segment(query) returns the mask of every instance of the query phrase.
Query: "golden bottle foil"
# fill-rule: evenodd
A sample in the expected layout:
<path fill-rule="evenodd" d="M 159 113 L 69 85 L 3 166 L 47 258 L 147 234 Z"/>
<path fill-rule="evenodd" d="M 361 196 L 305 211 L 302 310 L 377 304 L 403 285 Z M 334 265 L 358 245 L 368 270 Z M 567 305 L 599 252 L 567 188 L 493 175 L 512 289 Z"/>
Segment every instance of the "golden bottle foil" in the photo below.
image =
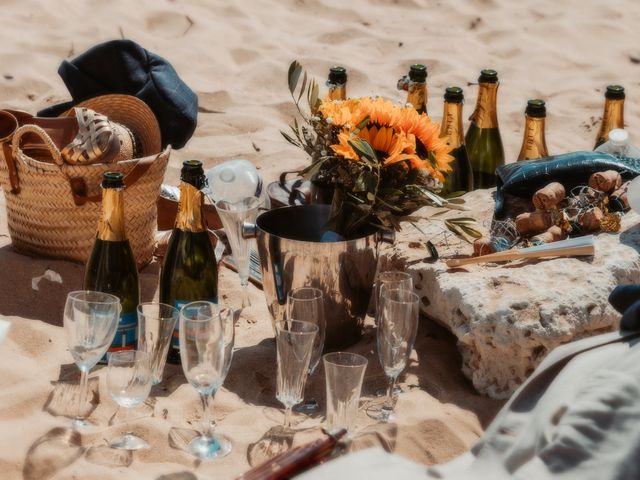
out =
<path fill-rule="evenodd" d="M 176 218 L 175 227 L 183 231 L 198 232 L 206 231 L 206 225 L 203 217 L 202 208 L 204 201 L 204 194 L 194 186 L 183 181 L 180 185 L 180 199 L 178 211 Z"/>
<path fill-rule="evenodd" d="M 525 115 L 526 120 L 523 141 L 520 152 L 517 159 L 518 161 L 535 159 L 548 156 L 548 151 L 545 136 L 545 118 L 533 117 Z"/>
<path fill-rule="evenodd" d="M 499 83 L 480 83 L 479 86 L 478 96 L 475 109 L 469 119 L 482 129 L 487 128 L 498 128 L 497 111 L 496 105 L 497 97 L 497 91 Z"/>
<path fill-rule="evenodd" d="M 408 81 L 407 90 L 408 88 L 407 103 L 412 105 L 414 109 L 420 113 L 425 113 L 427 110 L 427 87 L 426 82 L 418 82 Z"/>
<path fill-rule="evenodd" d="M 346 100 L 346 83 L 338 84 L 331 83 L 327 85 L 329 89 L 328 92 L 328 98 L 331 100 Z"/>
<path fill-rule="evenodd" d="M 111 241 L 122 241 L 126 240 L 124 220 L 124 193 L 122 188 L 104 188 L 102 195 L 102 213 L 99 219 L 97 236 L 100 240 Z"/>
<path fill-rule="evenodd" d="M 440 135 L 441 138 L 446 138 L 447 144 L 452 150 L 457 148 L 464 143 L 464 138 L 462 122 L 462 103 L 445 102 Z"/>
<path fill-rule="evenodd" d="M 596 140 L 595 148 L 607 141 L 609 132 L 613 129 L 624 128 L 624 99 L 606 99 L 605 102 L 604 112 L 602 122 Z"/>

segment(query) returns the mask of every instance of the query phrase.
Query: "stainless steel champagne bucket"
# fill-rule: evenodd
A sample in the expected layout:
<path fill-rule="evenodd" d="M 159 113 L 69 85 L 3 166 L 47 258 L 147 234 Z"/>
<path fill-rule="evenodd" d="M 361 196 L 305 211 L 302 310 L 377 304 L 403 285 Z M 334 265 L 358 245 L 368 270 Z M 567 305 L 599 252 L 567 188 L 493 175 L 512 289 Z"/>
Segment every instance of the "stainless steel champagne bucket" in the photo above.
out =
<path fill-rule="evenodd" d="M 367 311 L 376 272 L 379 241 L 393 241 L 389 236 L 372 227 L 366 236 L 352 240 L 320 243 L 320 234 L 330 215 L 330 205 L 303 205 L 276 209 L 260 214 L 254 224 L 245 224 L 243 233 L 246 238 L 256 237 L 261 265 L 264 291 L 273 323 L 284 319 L 288 292 L 295 287 L 312 286 L 324 291 L 326 327 L 325 350 L 338 349 L 353 344 L 360 338 L 363 322 Z"/>

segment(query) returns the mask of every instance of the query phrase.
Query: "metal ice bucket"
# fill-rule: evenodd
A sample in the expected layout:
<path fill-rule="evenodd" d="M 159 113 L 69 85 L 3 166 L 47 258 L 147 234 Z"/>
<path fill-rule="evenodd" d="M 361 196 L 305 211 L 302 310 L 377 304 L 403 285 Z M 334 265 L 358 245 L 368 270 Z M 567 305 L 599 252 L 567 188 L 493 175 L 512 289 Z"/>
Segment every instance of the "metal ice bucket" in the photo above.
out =
<path fill-rule="evenodd" d="M 303 205 L 276 209 L 260 214 L 255 224 L 245 224 L 243 231 L 245 238 L 256 238 L 261 265 L 264 292 L 273 323 L 284 319 L 288 292 L 295 287 L 312 286 L 324 291 L 326 327 L 325 350 L 334 350 L 351 345 L 359 339 L 372 291 L 378 259 L 378 245 L 380 241 L 393 241 L 393 236 L 372 227 L 363 237 L 346 241 L 320 242 L 321 231 L 330 216 L 330 205 Z"/>

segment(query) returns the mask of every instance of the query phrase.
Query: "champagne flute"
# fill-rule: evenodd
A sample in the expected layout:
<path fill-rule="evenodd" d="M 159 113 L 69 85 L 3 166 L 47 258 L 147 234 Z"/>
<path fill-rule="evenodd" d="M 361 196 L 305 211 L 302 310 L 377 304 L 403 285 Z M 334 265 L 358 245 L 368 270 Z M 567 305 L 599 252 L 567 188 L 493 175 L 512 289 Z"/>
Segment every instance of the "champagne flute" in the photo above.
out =
<path fill-rule="evenodd" d="M 285 407 L 284 429 L 288 431 L 291 427 L 291 415 L 293 406 L 303 401 L 303 393 L 315 338 L 319 330 L 318 326 L 309 322 L 296 320 L 284 320 L 276 323 L 277 367 L 277 390 L 276 397 Z"/>
<path fill-rule="evenodd" d="M 120 300 L 116 296 L 105 293 L 92 291 L 73 291 L 68 294 L 66 299 L 63 322 L 69 350 L 76 364 L 81 372 L 80 392 L 77 416 L 72 423 L 74 428 L 83 428 L 90 424 L 84 419 L 83 410 L 87 402 L 88 386 L 88 373 L 104 355 L 114 339 L 119 319 L 121 308 Z"/>
<path fill-rule="evenodd" d="M 232 450 L 232 444 L 226 437 L 214 434 L 211 420 L 209 404 L 211 400 L 223 382 L 225 373 L 225 355 L 223 327 L 218 306 L 210 302 L 200 301 L 187 304 L 182 307 L 180 314 L 180 354 L 185 375 L 188 381 L 200 395 L 203 408 L 203 433 L 191 441 L 188 446 L 188 452 L 201 459 L 212 459 L 224 457 Z"/>
<path fill-rule="evenodd" d="M 248 285 L 250 265 L 250 252 L 251 240 L 243 238 L 242 231 L 244 222 L 254 223 L 260 206 L 260 199 L 257 197 L 249 197 L 236 202 L 230 202 L 223 200 L 218 200 L 215 204 L 216 209 L 222 223 L 230 245 L 233 257 L 237 266 L 242 292 L 242 307 L 245 308 L 251 306 L 248 292 Z"/>
<path fill-rule="evenodd" d="M 318 333 L 315 338 L 311 355 L 308 371 L 308 375 L 313 375 L 319 363 L 324 348 L 325 332 L 324 301 L 322 290 L 311 287 L 301 287 L 290 290 L 287 296 L 287 319 L 304 321 L 312 323 L 318 326 Z M 318 404 L 315 399 L 311 399 L 304 402 L 294 409 L 298 412 L 311 412 L 318 409 Z"/>
<path fill-rule="evenodd" d="M 153 378 L 151 366 L 151 356 L 146 352 L 135 349 L 110 353 L 108 362 L 107 383 L 108 391 L 112 399 L 121 407 L 125 408 L 125 423 L 128 423 L 131 409 L 141 405 L 147 398 L 150 392 Z M 149 444 L 143 439 L 133 434 L 130 429 L 125 434 L 112 440 L 110 446 L 117 449 L 134 450 L 149 448 Z"/>
<path fill-rule="evenodd" d="M 397 271 L 386 271 L 378 274 L 376 280 L 374 298 L 376 313 L 375 319 L 377 325 L 380 308 L 380 296 L 384 289 L 401 289 L 413 291 L 413 279 L 411 275 L 405 272 Z"/>
<path fill-rule="evenodd" d="M 149 303 L 140 303 L 137 308 L 138 326 L 137 325 L 138 339 L 138 349 L 147 352 L 150 358 L 153 385 L 157 385 L 161 382 L 169 348 L 179 314 L 177 309 L 169 305 L 161 303 Z"/>
<path fill-rule="evenodd" d="M 405 368 L 413 347 L 417 332 L 419 312 L 419 297 L 412 292 L 400 289 L 385 289 L 381 294 L 380 314 L 377 335 L 377 348 L 380 362 L 388 381 L 387 395 L 379 414 L 374 416 L 385 423 L 391 421 L 394 407 L 394 389 L 398 377 Z"/>

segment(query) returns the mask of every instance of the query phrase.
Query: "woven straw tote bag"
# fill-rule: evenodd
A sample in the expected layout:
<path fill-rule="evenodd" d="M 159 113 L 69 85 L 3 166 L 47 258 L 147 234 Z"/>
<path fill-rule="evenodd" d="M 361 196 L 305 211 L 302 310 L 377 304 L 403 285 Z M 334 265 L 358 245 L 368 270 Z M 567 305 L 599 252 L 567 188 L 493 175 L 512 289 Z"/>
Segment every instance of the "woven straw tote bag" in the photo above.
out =
<path fill-rule="evenodd" d="M 97 163 L 86 165 L 57 164 L 32 158 L 21 148 L 24 136 L 39 137 L 50 150 L 53 157 L 60 154 L 57 147 L 39 127 L 32 125 L 20 126 L 9 138 L 4 138 L 0 152 L 0 178 L 6 198 L 8 226 L 14 248 L 21 253 L 32 255 L 86 262 L 93 246 L 98 219 L 101 211 L 101 183 L 103 172 L 118 171 L 125 175 L 125 228 L 139 267 L 149 264 L 153 256 L 157 216 L 156 204 L 170 155 L 170 147 L 161 151 L 158 122 L 146 105 L 134 97 L 123 99 L 126 103 L 118 105 L 118 97 L 128 97 L 123 95 L 109 95 L 104 104 L 96 103 L 86 106 L 106 115 L 113 121 L 124 124 L 135 133 L 145 152 L 160 152 L 140 158 L 107 164 Z M 144 105 L 135 104 L 136 109 L 149 110 L 132 117 L 124 112 L 131 106 L 131 98 Z"/>

